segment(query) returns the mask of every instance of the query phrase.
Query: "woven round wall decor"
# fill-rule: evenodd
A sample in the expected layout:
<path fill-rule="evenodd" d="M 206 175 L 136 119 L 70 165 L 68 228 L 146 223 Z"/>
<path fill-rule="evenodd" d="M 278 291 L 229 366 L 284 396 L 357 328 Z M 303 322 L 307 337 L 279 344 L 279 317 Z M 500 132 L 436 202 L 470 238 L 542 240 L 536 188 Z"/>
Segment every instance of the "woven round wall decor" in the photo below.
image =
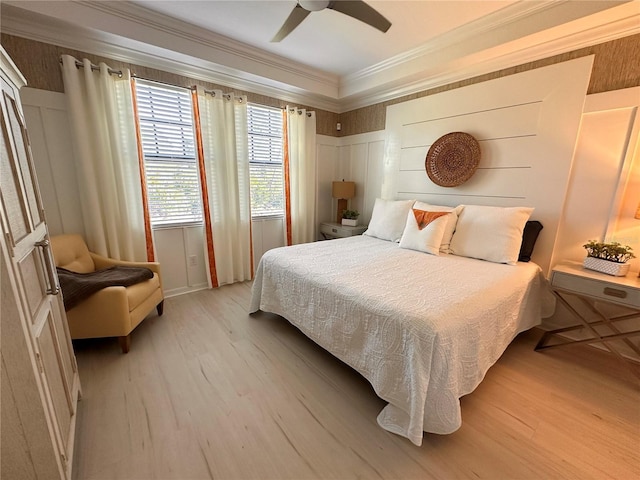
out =
<path fill-rule="evenodd" d="M 440 186 L 449 187 L 459 186 L 471 178 L 478 166 L 480 158 L 480 148 L 478 142 L 472 135 L 462 132 L 452 132 L 441 137 L 432 144 L 426 156 L 425 167 L 427 174 L 434 183 Z"/>

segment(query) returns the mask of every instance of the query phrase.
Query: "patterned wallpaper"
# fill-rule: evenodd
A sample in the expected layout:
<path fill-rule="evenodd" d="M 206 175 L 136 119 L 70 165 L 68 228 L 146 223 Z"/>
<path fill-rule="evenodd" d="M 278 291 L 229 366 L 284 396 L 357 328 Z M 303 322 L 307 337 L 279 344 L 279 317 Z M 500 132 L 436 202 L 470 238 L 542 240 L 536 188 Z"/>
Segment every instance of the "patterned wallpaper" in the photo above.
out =
<path fill-rule="evenodd" d="M 228 87 L 221 85 L 202 81 L 155 69 L 118 61 L 108 58 L 80 51 L 9 35 L 1 33 L 1 41 L 2 45 L 25 77 L 29 87 L 58 92 L 64 92 L 61 70 L 59 62 L 61 55 L 68 54 L 80 59 L 87 58 L 94 64 L 104 62 L 116 70 L 128 68 L 139 77 L 186 87 L 201 85 L 208 89 L 220 89 L 228 92 Z M 302 105 L 296 106 L 316 111 L 317 127 L 317 134 L 336 136 L 335 126 L 338 121 L 338 114 Z M 271 106 L 284 107 L 288 102 L 275 98 L 244 91 L 233 90 L 238 94 L 247 95 L 250 102 Z"/>
<path fill-rule="evenodd" d="M 588 94 L 640 86 L 640 34 L 637 34 L 601 44 L 584 48 L 536 61 L 476 77 L 392 100 L 343 113 L 339 116 L 339 120 L 342 124 L 342 129 L 339 136 L 344 136 L 380 130 L 384 130 L 386 118 L 386 107 L 390 105 L 493 79 L 593 54 L 595 55 L 592 73 L 588 90 Z"/>
<path fill-rule="evenodd" d="M 573 51 L 432 89 L 340 114 L 317 109 L 317 132 L 324 135 L 335 136 L 344 136 L 381 130 L 385 128 L 386 106 L 460 87 L 584 56 L 594 54 L 595 58 L 588 93 L 596 93 L 632 87 L 640 85 L 640 33 L 623 38 Z M 1 43 L 28 81 L 30 87 L 61 92 L 63 88 L 59 59 L 62 54 L 69 54 L 79 58 L 89 58 L 94 64 L 103 61 L 116 69 L 128 68 L 140 77 L 186 86 L 200 84 L 209 89 L 215 88 L 225 90 L 225 86 L 205 82 L 159 70 L 121 62 L 83 52 L 5 34 L 1 34 Z M 272 106 L 284 106 L 286 102 L 279 99 L 247 92 L 235 92 L 248 95 L 249 101 Z M 337 122 L 342 123 L 342 130 L 338 133 L 335 128 Z"/>

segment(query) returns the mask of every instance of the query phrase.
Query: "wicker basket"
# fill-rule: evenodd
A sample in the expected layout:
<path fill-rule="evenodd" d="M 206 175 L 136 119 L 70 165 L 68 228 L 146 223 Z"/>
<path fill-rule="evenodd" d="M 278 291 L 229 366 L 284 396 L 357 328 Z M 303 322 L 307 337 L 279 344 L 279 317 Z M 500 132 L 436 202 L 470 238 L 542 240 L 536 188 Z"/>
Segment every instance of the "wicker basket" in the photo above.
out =
<path fill-rule="evenodd" d="M 609 275 L 621 277 L 626 275 L 630 268 L 630 263 L 619 263 L 592 257 L 586 257 L 583 264 L 585 268 L 607 274 Z"/>
<path fill-rule="evenodd" d="M 425 167 L 428 177 L 437 185 L 445 187 L 453 187 L 461 185 L 472 177 L 478 167 L 481 152 L 478 142 L 472 135 L 462 132 L 452 132 L 441 137 L 432 144 L 425 159 Z"/>

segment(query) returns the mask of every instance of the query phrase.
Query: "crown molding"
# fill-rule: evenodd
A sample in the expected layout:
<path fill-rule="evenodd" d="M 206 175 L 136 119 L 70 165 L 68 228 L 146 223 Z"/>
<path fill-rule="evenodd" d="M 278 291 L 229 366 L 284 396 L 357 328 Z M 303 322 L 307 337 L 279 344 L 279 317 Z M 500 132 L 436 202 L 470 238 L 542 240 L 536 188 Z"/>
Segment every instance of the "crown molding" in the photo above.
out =
<path fill-rule="evenodd" d="M 71 0 L 63 3 L 70 3 L 77 12 L 78 6 L 100 12 L 105 18 L 112 17 L 119 19 L 117 23 L 120 27 L 116 33 L 123 36 L 128 35 L 136 40 L 127 24 L 123 25 L 123 21 L 148 29 L 154 33 L 159 32 L 170 38 L 163 47 L 176 48 L 176 39 L 181 39 L 193 44 L 205 46 L 209 50 L 206 54 L 212 57 L 217 55 L 211 51 L 235 58 L 244 70 L 252 71 L 251 67 L 255 64 L 258 70 L 269 69 L 275 69 L 288 79 L 292 76 L 298 77 L 306 82 L 311 82 L 317 85 L 319 90 L 327 90 L 326 94 L 331 94 L 339 80 L 337 75 L 331 74 L 323 71 L 256 48 L 210 31 L 176 19 L 171 18 L 138 5 L 127 2 L 89 2 L 77 0 Z M 158 40 L 154 34 L 151 40 Z M 59 11 L 59 6 L 55 6 L 54 10 Z M 110 21 L 106 26 L 112 27 Z"/>
<path fill-rule="evenodd" d="M 368 72 L 360 71 L 352 78 L 345 77 L 341 89 L 341 108 L 343 112 L 387 101 L 523 64 L 640 33 L 640 2 L 632 1 L 599 13 L 507 42 L 466 54 L 453 55 L 448 52 L 441 53 L 448 46 L 442 45 L 440 53 L 425 46 L 406 53 L 403 62 L 395 64 L 393 59 L 389 60 L 390 65 L 377 71 L 376 84 L 369 82 L 370 88 L 366 88 Z M 356 93 L 347 95 L 345 86 L 350 79 L 357 83 Z M 461 38 L 462 32 L 452 32 L 451 39 L 455 39 L 453 45 L 459 42 L 470 44 Z M 383 84 L 379 78 L 386 75 L 387 81 Z M 376 70 L 377 64 L 370 71 Z"/>
<path fill-rule="evenodd" d="M 3 1 L 1 31 L 5 33 L 140 65 L 189 76 L 197 79 L 332 111 L 338 110 L 338 77 L 254 48 L 200 28 L 155 13 L 136 5 L 123 2 L 37 2 L 37 11 L 23 9 L 20 2 Z"/>
<path fill-rule="evenodd" d="M 341 113 L 503 69 L 630 35 L 640 33 L 640 4 L 637 0 L 605 9 L 605 2 L 520 2 L 439 37 L 432 42 L 350 75 L 341 78 L 291 61 L 127 2 L 29 2 L 30 10 L 20 8 L 21 2 L 2 0 L 2 32 L 189 77 L 320 109 Z"/>
<path fill-rule="evenodd" d="M 524 2 L 515 4 L 495 12 L 485 17 L 479 19 L 469 24 L 439 36 L 437 41 L 429 42 L 354 73 L 342 77 L 342 84 L 347 85 L 352 83 L 357 84 L 362 82 L 366 79 L 393 69 L 401 68 L 404 64 L 426 58 L 441 51 L 442 49 L 467 42 L 471 39 L 490 32 L 495 35 L 499 29 L 518 20 L 524 19 L 549 9 L 552 4 L 533 2 Z"/>

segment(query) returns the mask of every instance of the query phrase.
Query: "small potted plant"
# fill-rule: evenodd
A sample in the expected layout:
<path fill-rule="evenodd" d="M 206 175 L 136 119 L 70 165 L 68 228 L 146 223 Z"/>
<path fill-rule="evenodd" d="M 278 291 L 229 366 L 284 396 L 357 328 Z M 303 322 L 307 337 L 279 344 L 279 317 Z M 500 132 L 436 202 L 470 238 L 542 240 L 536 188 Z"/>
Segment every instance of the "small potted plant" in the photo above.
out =
<path fill-rule="evenodd" d="M 342 225 L 351 226 L 357 226 L 359 214 L 360 213 L 356 210 L 348 210 L 348 209 L 343 211 L 342 218 Z"/>
<path fill-rule="evenodd" d="M 629 260 L 635 257 L 630 246 L 624 246 L 617 242 L 612 242 L 608 243 L 591 240 L 582 246 L 587 250 L 587 256 L 584 261 L 584 267 L 588 269 L 594 270 L 614 276 L 625 276 L 628 272 L 630 267 Z"/>

